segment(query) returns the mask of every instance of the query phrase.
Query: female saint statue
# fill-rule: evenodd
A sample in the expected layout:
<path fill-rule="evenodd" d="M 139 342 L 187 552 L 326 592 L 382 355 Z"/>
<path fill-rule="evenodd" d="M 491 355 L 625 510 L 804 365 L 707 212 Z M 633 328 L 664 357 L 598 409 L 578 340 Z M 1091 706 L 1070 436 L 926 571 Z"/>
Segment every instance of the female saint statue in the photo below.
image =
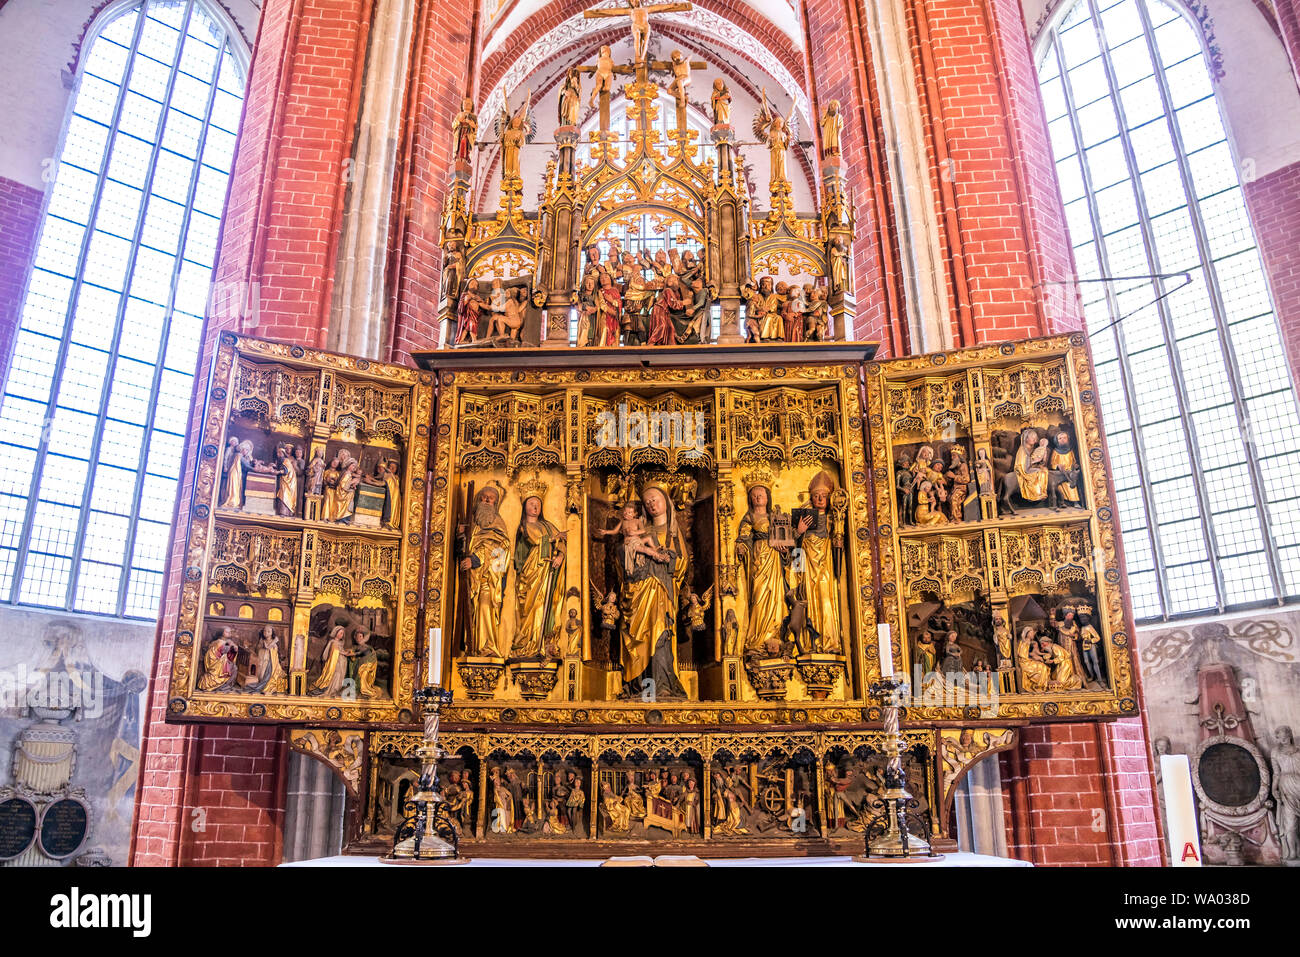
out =
<path fill-rule="evenodd" d="M 277 450 L 277 470 L 278 474 L 277 491 L 275 506 L 277 513 L 283 516 L 294 516 L 297 512 L 301 474 L 298 463 L 292 453 L 292 446 L 284 445 Z"/>
<path fill-rule="evenodd" d="M 252 471 L 255 465 L 252 442 L 245 440 L 227 450 L 228 459 L 226 485 L 220 507 L 240 510 L 244 503 L 244 487 L 247 472 Z"/>
<path fill-rule="evenodd" d="M 511 654 L 515 658 L 540 658 L 548 655 L 561 624 L 565 585 L 565 536 L 563 531 L 541 516 L 546 485 L 538 481 L 522 486 L 523 514 L 515 539 L 513 559 L 516 576 L 517 606 L 517 624 Z"/>
<path fill-rule="evenodd" d="M 559 125 L 573 127 L 578 126 L 581 94 L 579 76 L 575 68 L 570 68 L 566 75 L 559 97 L 558 118 Z"/>
<path fill-rule="evenodd" d="M 1015 647 L 1016 663 L 1020 670 L 1021 690 L 1025 693 L 1035 693 L 1047 691 L 1051 672 L 1048 665 L 1043 661 L 1037 645 L 1035 632 L 1032 626 L 1026 626 L 1022 630 Z"/>
<path fill-rule="evenodd" d="M 287 690 L 287 678 L 279 657 L 279 640 L 270 624 L 264 626 L 260 633 L 257 655 L 257 680 L 243 689 L 251 693 L 284 694 Z"/>
<path fill-rule="evenodd" d="M 341 625 L 336 625 L 331 631 L 326 645 L 322 652 L 322 671 L 313 684 L 312 694 L 336 697 L 342 692 L 346 677 L 348 656 L 344 647 L 345 639 L 345 628 Z"/>
<path fill-rule="evenodd" d="M 499 633 L 509 541 L 504 523 L 498 511 L 504 492 L 498 485 L 490 484 L 480 489 L 475 496 L 469 526 L 460 533 L 464 540 L 459 567 L 465 575 L 465 585 L 469 611 L 467 626 L 466 649 L 471 656 L 503 657 Z"/>
<path fill-rule="evenodd" d="M 348 652 L 348 676 L 353 680 L 358 696 L 362 698 L 370 698 L 386 696 L 385 689 L 377 684 L 376 680 L 378 663 L 382 659 L 387 660 L 388 652 L 377 649 L 370 644 L 371 633 L 363 628 L 359 628 L 354 633 L 355 650 Z"/>
<path fill-rule="evenodd" d="M 731 104 L 732 98 L 722 76 L 714 79 L 711 101 L 714 125 L 730 125 L 731 119 Z"/>
<path fill-rule="evenodd" d="M 749 507 L 739 525 L 735 549 L 737 562 L 741 567 L 740 583 L 743 592 L 738 597 L 738 604 L 749 611 L 742 644 L 745 651 L 758 651 L 765 655 L 777 655 L 781 641 L 781 626 L 786 614 L 785 593 L 785 564 L 789 546 L 772 546 L 769 542 L 771 526 L 770 505 L 770 478 L 761 474 L 746 480 Z"/>
<path fill-rule="evenodd" d="M 642 490 L 641 502 L 646 518 L 644 530 L 640 537 L 645 547 L 625 536 L 621 549 L 639 549 L 639 556 L 619 562 L 623 613 L 621 624 L 622 661 L 624 682 L 623 694 L 628 697 L 649 695 L 651 700 L 686 697 L 676 669 L 676 621 L 681 587 L 685 580 L 689 564 L 684 537 L 677 524 L 671 500 L 666 489 L 658 485 L 648 485 Z"/>

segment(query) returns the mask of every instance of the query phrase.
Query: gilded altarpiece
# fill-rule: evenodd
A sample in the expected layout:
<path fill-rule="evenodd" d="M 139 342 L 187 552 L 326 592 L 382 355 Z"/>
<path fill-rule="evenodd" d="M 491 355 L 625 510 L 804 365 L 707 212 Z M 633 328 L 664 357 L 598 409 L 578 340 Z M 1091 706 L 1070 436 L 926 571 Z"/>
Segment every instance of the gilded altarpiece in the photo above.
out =
<path fill-rule="evenodd" d="M 884 617 L 900 637 L 897 665 L 914 678 L 912 718 L 943 720 L 957 713 L 1004 720 L 1118 716 L 1138 711 L 1118 546 L 1118 518 L 1109 481 L 1091 366 L 1082 335 L 1073 335 L 867 364 L 866 375 Z"/>
<path fill-rule="evenodd" d="M 349 784 L 349 848 L 370 853 L 389 844 L 420 773 L 412 692 L 433 677 L 455 697 L 441 712 L 441 791 L 462 841 L 477 854 L 573 853 L 575 843 L 614 853 L 621 847 L 714 849 L 716 853 L 822 853 L 859 847 L 882 779 L 877 622 L 891 625 L 895 668 L 913 683 L 902 726 L 918 824 L 945 846 L 955 785 L 974 762 L 1014 743 L 1016 728 L 1030 721 L 1119 716 L 1136 711 L 1113 512 L 1088 357 L 1082 339 L 1062 337 L 874 363 L 871 344 L 712 347 L 708 357 L 624 349 L 581 368 L 541 350 L 489 357 L 441 352 L 418 357 L 422 372 L 245 339 L 225 338 L 216 359 L 205 418 L 170 701 L 173 718 L 294 722 L 294 747 L 331 765 Z"/>
<path fill-rule="evenodd" d="M 434 404 L 431 374 L 223 333 L 214 361 L 202 428 L 191 508 L 185 523 L 187 547 L 168 708 L 169 716 L 181 720 L 233 719 L 304 722 L 368 722 L 407 719 L 416 674 L 418 597 L 429 425 Z"/>

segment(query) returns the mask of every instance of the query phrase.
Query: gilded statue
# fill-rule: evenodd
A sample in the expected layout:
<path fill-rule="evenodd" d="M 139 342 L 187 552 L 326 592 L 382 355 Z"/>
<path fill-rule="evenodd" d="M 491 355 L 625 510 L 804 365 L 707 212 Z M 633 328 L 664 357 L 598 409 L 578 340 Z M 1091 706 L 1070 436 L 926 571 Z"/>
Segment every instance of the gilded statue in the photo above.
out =
<path fill-rule="evenodd" d="M 789 147 L 794 111 L 793 104 L 788 118 L 782 117 L 769 102 L 764 88 L 762 92 L 762 108 L 754 117 L 752 127 L 757 139 L 769 147 L 770 159 L 770 188 L 775 192 L 789 187 L 786 159 L 786 153 Z"/>
<path fill-rule="evenodd" d="M 611 785 L 607 780 L 602 786 L 602 808 L 607 820 L 608 830 L 612 832 L 625 832 L 629 830 L 631 821 L 630 810 L 624 802 L 614 791 Z"/>
<path fill-rule="evenodd" d="M 1012 470 L 1002 477 L 1000 501 L 1002 505 L 1009 514 L 1016 514 L 1010 498 L 1017 493 L 1022 500 L 1030 505 L 1042 504 L 1046 501 L 1049 478 L 1047 439 L 1041 439 L 1036 429 L 1030 428 L 1023 431 L 1014 457 Z"/>
<path fill-rule="evenodd" d="M 1049 471 L 1047 505 L 1055 509 L 1067 505 L 1075 507 L 1083 507 L 1081 492 L 1082 472 L 1078 458 L 1073 449 L 1069 434 L 1062 429 L 1057 431 L 1052 440 L 1050 453 L 1048 460 Z"/>
<path fill-rule="evenodd" d="M 643 0 L 627 0 L 628 7 L 604 8 L 584 11 L 584 18 L 606 18 L 626 16 L 630 18 L 635 61 L 640 64 L 646 57 L 651 30 L 649 17 L 650 13 L 691 10 L 692 6 L 690 2 L 677 2 L 648 4 Z"/>
<path fill-rule="evenodd" d="M 781 627 L 786 614 L 785 596 L 786 592 L 785 572 L 789 546 L 770 544 L 771 525 L 770 500 L 771 477 L 765 473 L 753 473 L 745 479 L 749 507 L 739 524 L 735 546 L 736 559 L 741 567 L 739 605 L 748 611 L 743 643 L 744 651 L 774 657 L 781 651 Z"/>
<path fill-rule="evenodd" d="M 464 547 L 459 569 L 465 574 L 469 616 L 466 645 L 469 655 L 484 657 L 504 657 L 500 639 L 500 625 L 505 579 L 511 548 L 504 521 L 498 512 L 504 493 L 499 485 L 489 484 L 479 490 L 475 496 L 470 523 L 463 535 Z"/>
<path fill-rule="evenodd" d="M 497 122 L 497 132 L 502 144 L 502 177 L 503 181 L 520 179 L 520 151 L 525 142 L 531 141 L 534 130 L 529 120 L 529 110 L 531 99 L 531 91 L 529 91 L 520 107 L 512 116 L 504 106 Z"/>
<path fill-rule="evenodd" d="M 382 520 L 385 528 L 400 529 L 401 521 L 401 481 L 398 469 L 398 462 L 396 458 L 390 458 L 380 463 L 376 477 L 379 481 L 375 484 L 383 485 L 386 495 Z"/>
<path fill-rule="evenodd" d="M 299 496 L 305 464 L 300 446 L 296 451 L 291 444 L 286 443 L 277 447 L 276 452 L 277 459 L 276 470 L 278 475 L 275 508 L 278 515 L 291 517 L 297 515 Z"/>
<path fill-rule="evenodd" d="M 516 534 L 513 558 L 516 580 L 516 630 L 510 655 L 517 658 L 558 657 L 555 639 L 561 626 L 565 586 L 565 532 L 541 516 L 547 487 L 543 481 L 536 480 L 520 486 L 519 493 L 523 501 L 523 514 Z"/>
<path fill-rule="evenodd" d="M 617 547 L 622 613 L 620 633 L 624 697 L 650 696 L 651 700 L 681 698 L 686 695 L 677 672 L 676 655 L 676 622 L 681 590 L 689 564 L 684 535 L 678 526 L 670 496 L 664 486 L 647 485 L 642 492 L 637 515 L 645 521 L 639 532 L 624 529 Z"/>
<path fill-rule="evenodd" d="M 472 163 L 472 153 L 476 143 L 478 128 L 478 120 L 474 110 L 474 104 L 472 98 L 466 97 L 462 100 L 461 108 L 453 120 L 454 155 L 457 163 Z"/>
<path fill-rule="evenodd" d="M 490 773 L 489 789 L 493 805 L 490 826 L 494 833 L 505 834 L 512 834 L 516 832 L 515 821 L 515 802 L 511 790 L 501 777 L 501 770 L 499 766 L 494 766 Z"/>
<path fill-rule="evenodd" d="M 270 624 L 264 626 L 259 634 L 256 661 L 256 680 L 245 686 L 245 691 L 250 693 L 283 694 L 287 692 L 287 677 L 280 659 L 279 639 Z"/>
<path fill-rule="evenodd" d="M 1040 635 L 1038 639 L 1040 652 L 1043 661 L 1050 670 L 1048 690 L 1078 690 L 1082 688 L 1082 681 L 1075 669 L 1068 650 L 1045 635 Z"/>
<path fill-rule="evenodd" d="M 238 646 L 233 639 L 233 630 L 229 627 L 223 627 L 217 637 L 209 643 L 203 657 L 202 670 L 197 683 L 197 690 L 207 692 L 220 692 L 232 690 L 236 682 Z"/>
<path fill-rule="evenodd" d="M 1035 632 L 1032 626 L 1027 626 L 1022 629 L 1015 647 L 1016 663 L 1019 670 L 1021 691 L 1025 693 L 1038 693 L 1047 691 L 1051 675 L 1049 665 L 1045 663 L 1040 652 Z"/>
<path fill-rule="evenodd" d="M 771 276 L 763 276 L 759 281 L 756 289 L 751 282 L 742 287 L 741 294 L 747 303 L 746 318 L 746 337 L 750 342 L 767 341 L 782 341 L 784 337 L 784 330 L 780 313 L 780 307 L 783 297 L 776 292 Z"/>
<path fill-rule="evenodd" d="M 324 476 L 326 465 L 323 448 L 317 447 L 306 469 L 306 484 L 308 495 L 319 496 L 323 494 L 324 482 Z"/>
<path fill-rule="evenodd" d="M 241 441 L 233 437 L 229 439 L 223 462 L 223 470 L 225 477 L 224 492 L 219 505 L 224 508 L 241 509 L 244 503 L 244 490 L 247 473 L 255 469 L 256 463 L 254 459 L 252 442 L 247 440 Z"/>
<path fill-rule="evenodd" d="M 842 548 L 838 529 L 833 528 L 834 516 L 829 507 L 830 497 L 836 486 L 829 472 L 821 471 L 814 476 L 809 485 L 810 514 L 801 515 L 796 525 L 795 534 L 800 553 L 799 591 L 806 604 L 807 629 L 810 637 L 810 651 L 821 654 L 840 654 L 842 650 L 841 614 L 836 551 Z"/>
<path fill-rule="evenodd" d="M 723 78 L 719 77 L 714 79 L 711 97 L 712 116 L 714 124 L 718 126 L 728 126 L 731 122 L 731 107 L 732 97 Z"/>
<path fill-rule="evenodd" d="M 820 122 L 823 157 L 841 156 L 841 144 L 844 120 L 841 110 L 841 105 L 838 99 L 832 99 L 828 103 Z"/>
<path fill-rule="evenodd" d="M 612 51 L 610 45 L 602 45 L 599 49 L 596 66 L 593 78 L 593 85 L 589 103 L 592 108 L 597 106 L 601 95 L 612 95 L 615 64 L 612 55 Z"/>
<path fill-rule="evenodd" d="M 322 669 L 312 687 L 311 694 L 335 697 L 341 694 L 347 677 L 347 655 L 345 647 L 345 628 L 341 625 L 336 625 L 330 631 L 328 639 L 321 655 Z"/>
<path fill-rule="evenodd" d="M 370 645 L 371 633 L 362 627 L 353 632 L 354 648 L 346 653 L 348 660 L 348 677 L 352 682 L 351 686 L 359 698 L 371 698 L 383 696 L 387 692 L 377 684 L 377 673 L 379 661 L 389 659 L 388 652 Z"/>
<path fill-rule="evenodd" d="M 560 126 L 577 127 L 579 120 L 579 116 L 581 96 L 581 84 L 579 75 L 576 69 L 570 68 L 566 73 L 559 96 L 558 113 L 558 122 Z"/>
<path fill-rule="evenodd" d="M 828 251 L 831 269 L 831 293 L 845 293 L 850 291 L 849 274 L 849 250 L 841 238 L 837 237 L 831 241 Z"/>

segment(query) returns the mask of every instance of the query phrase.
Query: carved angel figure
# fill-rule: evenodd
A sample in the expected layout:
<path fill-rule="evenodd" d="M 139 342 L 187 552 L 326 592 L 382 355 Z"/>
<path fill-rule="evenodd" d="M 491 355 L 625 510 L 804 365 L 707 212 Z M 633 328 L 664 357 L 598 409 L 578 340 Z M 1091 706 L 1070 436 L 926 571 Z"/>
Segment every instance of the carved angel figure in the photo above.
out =
<path fill-rule="evenodd" d="M 767 145 L 769 149 L 771 170 L 770 185 L 774 190 L 788 182 L 786 162 L 786 152 L 793 136 L 795 111 L 792 103 L 789 117 L 782 117 L 769 102 L 765 88 L 762 91 L 762 108 L 753 119 L 752 129 L 758 141 Z"/>
<path fill-rule="evenodd" d="M 687 596 L 687 603 L 686 612 L 689 625 L 692 631 L 702 631 L 706 627 L 704 617 L 705 612 L 709 609 L 712 603 L 713 586 L 709 586 L 701 597 L 692 590 Z"/>
<path fill-rule="evenodd" d="M 530 111 L 531 90 L 526 94 L 523 104 L 512 116 L 506 108 L 502 109 L 496 124 L 496 133 L 502 144 L 502 180 L 516 179 L 520 178 L 519 152 L 523 144 L 532 140 L 536 131 L 536 122 Z"/>

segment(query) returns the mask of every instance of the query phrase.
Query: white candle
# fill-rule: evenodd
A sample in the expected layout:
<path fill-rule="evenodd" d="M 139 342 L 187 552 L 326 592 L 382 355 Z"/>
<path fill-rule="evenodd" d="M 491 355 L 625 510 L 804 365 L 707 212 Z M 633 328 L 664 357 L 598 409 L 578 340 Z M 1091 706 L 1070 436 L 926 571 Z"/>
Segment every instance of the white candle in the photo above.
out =
<path fill-rule="evenodd" d="M 1196 818 L 1190 764 L 1188 755 L 1158 755 L 1165 802 L 1167 839 L 1169 847 L 1169 864 L 1175 867 L 1202 866 L 1199 826 Z"/>
<path fill-rule="evenodd" d="M 428 659 L 428 684 L 432 686 L 440 686 L 442 669 L 441 652 L 441 628 L 433 627 L 429 629 L 426 654 Z"/>
<path fill-rule="evenodd" d="M 894 667 L 890 627 L 888 623 L 880 623 L 877 627 L 878 643 L 881 677 L 885 678 L 894 677 Z"/>

